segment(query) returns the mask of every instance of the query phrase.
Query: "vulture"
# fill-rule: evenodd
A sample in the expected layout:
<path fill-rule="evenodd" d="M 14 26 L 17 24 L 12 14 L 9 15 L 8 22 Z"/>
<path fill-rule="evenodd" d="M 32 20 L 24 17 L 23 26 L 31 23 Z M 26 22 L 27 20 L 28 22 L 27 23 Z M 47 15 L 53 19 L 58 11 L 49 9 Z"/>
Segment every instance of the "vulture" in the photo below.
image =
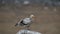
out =
<path fill-rule="evenodd" d="M 33 21 L 33 19 L 35 16 L 34 15 L 30 15 L 30 16 L 21 20 L 14 25 L 17 26 L 24 26 L 25 28 L 29 28 Z"/>

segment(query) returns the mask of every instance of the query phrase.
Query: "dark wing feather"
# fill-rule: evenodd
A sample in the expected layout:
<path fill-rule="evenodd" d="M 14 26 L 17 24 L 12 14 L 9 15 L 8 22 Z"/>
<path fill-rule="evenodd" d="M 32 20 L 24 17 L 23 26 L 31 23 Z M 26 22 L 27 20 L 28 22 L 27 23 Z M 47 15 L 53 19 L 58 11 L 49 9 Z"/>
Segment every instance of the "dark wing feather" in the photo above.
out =
<path fill-rule="evenodd" d="M 20 23 L 20 26 L 23 26 L 23 19 Z"/>
<path fill-rule="evenodd" d="M 19 24 L 17 23 L 14 25 L 17 26 Z"/>
<path fill-rule="evenodd" d="M 15 24 L 15 26 L 19 26 L 17 25 L 23 26 L 23 19 L 19 24 L 19 22 Z"/>

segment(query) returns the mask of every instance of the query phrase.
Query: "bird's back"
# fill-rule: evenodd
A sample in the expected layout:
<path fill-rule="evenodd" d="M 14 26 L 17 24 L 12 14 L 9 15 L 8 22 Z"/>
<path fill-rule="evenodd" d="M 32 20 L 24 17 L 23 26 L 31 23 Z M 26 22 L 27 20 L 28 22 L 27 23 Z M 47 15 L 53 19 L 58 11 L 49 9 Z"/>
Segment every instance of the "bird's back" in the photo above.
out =
<path fill-rule="evenodd" d="M 23 21 L 23 23 L 27 24 L 31 22 L 32 20 L 29 18 L 25 18 Z"/>
<path fill-rule="evenodd" d="M 21 20 L 17 23 L 16 24 L 15 26 L 19 25 L 18 26 L 20 25 L 21 26 L 27 25 L 30 25 L 32 21 L 30 18 L 25 18 Z"/>

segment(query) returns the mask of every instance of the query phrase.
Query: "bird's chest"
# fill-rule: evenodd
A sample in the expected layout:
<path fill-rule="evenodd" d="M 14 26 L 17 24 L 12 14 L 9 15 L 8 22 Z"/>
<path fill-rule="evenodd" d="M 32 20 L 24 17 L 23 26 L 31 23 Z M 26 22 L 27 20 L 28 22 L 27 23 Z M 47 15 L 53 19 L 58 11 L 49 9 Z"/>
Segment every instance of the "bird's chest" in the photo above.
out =
<path fill-rule="evenodd" d="M 23 23 L 27 24 L 31 22 L 31 19 L 27 18 L 23 20 Z"/>

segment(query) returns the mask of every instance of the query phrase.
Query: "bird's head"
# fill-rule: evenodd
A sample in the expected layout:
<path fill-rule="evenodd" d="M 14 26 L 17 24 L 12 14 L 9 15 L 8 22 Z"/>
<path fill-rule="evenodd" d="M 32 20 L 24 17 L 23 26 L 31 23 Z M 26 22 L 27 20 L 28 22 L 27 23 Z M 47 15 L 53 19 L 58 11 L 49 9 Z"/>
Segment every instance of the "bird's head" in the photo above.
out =
<path fill-rule="evenodd" d="M 36 17 L 32 14 L 31 13 L 30 18 L 34 18 Z"/>

